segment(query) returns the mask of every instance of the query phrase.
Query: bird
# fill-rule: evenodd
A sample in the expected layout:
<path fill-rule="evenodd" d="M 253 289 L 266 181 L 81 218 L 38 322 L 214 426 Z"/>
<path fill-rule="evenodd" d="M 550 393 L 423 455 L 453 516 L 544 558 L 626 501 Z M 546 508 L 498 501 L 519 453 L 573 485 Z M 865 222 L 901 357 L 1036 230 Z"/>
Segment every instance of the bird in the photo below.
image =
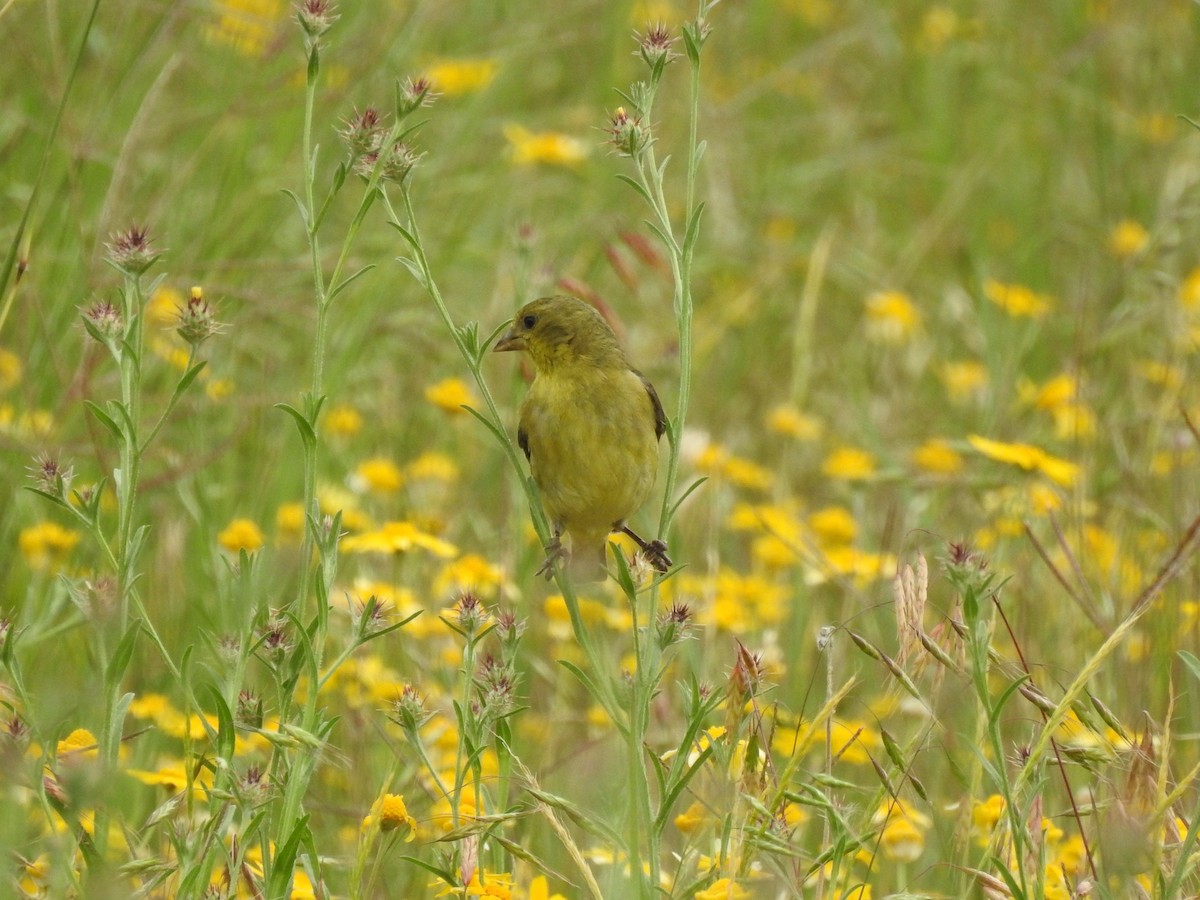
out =
<path fill-rule="evenodd" d="M 561 295 L 536 299 L 521 307 L 493 347 L 493 352 L 524 351 L 532 362 L 535 375 L 520 406 L 517 435 L 553 530 L 545 561 L 537 573 L 551 579 L 557 562 L 565 560 L 573 581 L 603 581 L 607 576 L 605 551 L 609 534 L 619 532 L 631 536 L 657 571 L 666 573 L 672 564 L 662 540 L 645 541 L 625 525 L 649 497 L 656 479 L 659 458 L 658 443 L 668 424 L 663 406 L 651 382 L 631 366 L 612 328 L 594 306 L 576 297 Z"/>

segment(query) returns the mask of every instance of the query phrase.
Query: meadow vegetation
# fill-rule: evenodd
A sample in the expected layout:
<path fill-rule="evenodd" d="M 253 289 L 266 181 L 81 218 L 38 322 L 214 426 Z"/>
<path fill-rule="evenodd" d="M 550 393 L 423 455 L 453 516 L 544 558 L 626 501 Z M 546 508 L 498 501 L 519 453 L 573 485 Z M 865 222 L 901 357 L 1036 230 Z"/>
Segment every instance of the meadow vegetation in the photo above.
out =
<path fill-rule="evenodd" d="M 1195 124 L 1200 12 L 1194 3 L 799 0 L 533 4 L 244 0 L 118 4 L 17 0 L 1 5 L 0 172 L 0 895 L 24 897 L 505 898 L 1178 898 L 1199 896 L 1200 762 L 1200 395 L 1200 132 Z M 622 538 L 602 586 L 536 578 L 550 531 L 512 431 L 528 371 L 488 346 L 524 301 L 551 293 L 575 293 L 600 307 L 661 396 L 670 420 L 655 497 L 631 524 L 668 542 L 675 567 L 662 577 Z"/>

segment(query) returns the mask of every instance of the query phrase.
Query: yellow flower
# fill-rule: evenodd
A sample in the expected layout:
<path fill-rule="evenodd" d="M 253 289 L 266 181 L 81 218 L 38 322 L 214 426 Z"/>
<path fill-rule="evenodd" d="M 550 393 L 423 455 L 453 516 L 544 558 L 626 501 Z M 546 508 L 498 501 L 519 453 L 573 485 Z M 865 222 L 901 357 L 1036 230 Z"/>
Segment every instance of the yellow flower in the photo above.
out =
<path fill-rule="evenodd" d="M 325 415 L 325 426 L 329 433 L 336 436 L 346 438 L 352 437 L 360 432 L 363 426 L 363 416 L 354 406 L 343 404 L 331 408 Z"/>
<path fill-rule="evenodd" d="M 871 454 L 858 448 L 844 446 L 836 449 L 827 456 L 822 465 L 822 471 L 827 477 L 844 480 L 866 480 L 875 474 L 875 460 Z"/>
<path fill-rule="evenodd" d="M 906 862 L 915 862 L 924 852 L 924 834 L 932 826 L 932 821 L 927 815 L 896 800 L 887 800 L 882 804 L 873 817 L 873 823 L 884 825 L 880 837 L 881 845 L 885 856 L 893 861 Z"/>
<path fill-rule="evenodd" d="M 276 531 L 279 537 L 291 541 L 297 540 L 302 536 L 305 525 L 304 507 L 302 502 L 293 502 L 280 505 L 277 509 L 275 519 Z"/>
<path fill-rule="evenodd" d="M 1053 301 L 1049 296 L 1037 293 L 1024 285 L 1006 284 L 993 280 L 987 280 L 983 286 L 984 295 L 992 302 L 1013 317 L 1042 318 L 1050 311 Z"/>
<path fill-rule="evenodd" d="M 218 16 L 217 21 L 206 29 L 205 34 L 209 41 L 229 46 L 246 57 L 260 57 L 264 55 L 274 35 L 277 26 L 287 10 L 283 0 L 223 0 L 214 4 Z"/>
<path fill-rule="evenodd" d="M 153 787 L 163 787 L 168 794 L 175 795 L 187 789 L 190 774 L 192 778 L 191 785 L 193 798 L 204 799 L 207 795 L 207 788 L 211 788 L 214 780 L 213 772 L 210 768 L 202 766 L 186 766 L 183 761 L 173 761 L 153 770 L 127 769 L 127 774 L 143 783 Z"/>
<path fill-rule="evenodd" d="M 921 317 L 919 312 L 909 296 L 905 293 L 898 291 L 885 291 L 873 294 L 866 300 L 866 332 L 869 339 L 888 344 L 899 344 L 911 337 L 920 325 Z"/>
<path fill-rule="evenodd" d="M 413 523 L 405 521 L 391 521 L 385 523 L 381 528 L 342 539 L 341 547 L 344 552 L 371 552 L 394 553 L 406 552 L 413 549 L 423 549 L 438 557 L 449 558 L 456 556 L 458 552 L 457 548 L 448 542 L 422 531 Z"/>
<path fill-rule="evenodd" d="M 385 833 L 404 829 L 400 833 L 404 835 L 406 842 L 411 842 L 416 835 L 417 822 L 409 814 L 402 796 L 385 792 L 372 806 L 370 813 L 363 819 L 362 830 L 368 830 L 377 823 L 380 831 Z"/>
<path fill-rule="evenodd" d="M 558 893 L 551 894 L 549 890 L 548 881 L 546 875 L 539 875 L 531 879 L 528 890 L 528 900 L 566 900 L 565 896 Z"/>
<path fill-rule="evenodd" d="M 930 438 L 912 452 L 912 462 L 919 468 L 929 473 L 941 475 L 952 475 L 960 471 L 964 465 L 962 456 L 944 439 L 938 438 Z"/>
<path fill-rule="evenodd" d="M 497 588 L 503 584 L 505 574 L 503 569 L 494 565 L 478 554 L 466 554 L 443 567 L 434 582 L 433 593 L 438 596 L 442 596 L 469 589 L 486 597 L 494 596 Z"/>
<path fill-rule="evenodd" d="M 384 457 L 375 457 L 364 461 L 356 467 L 354 475 L 351 480 L 351 486 L 377 493 L 393 493 L 399 490 L 404 482 L 403 475 L 397 465 L 389 459 Z"/>
<path fill-rule="evenodd" d="M 509 124 L 504 127 L 504 134 L 511 146 L 513 161 L 518 164 L 527 165 L 540 163 L 570 167 L 578 166 L 587 157 L 587 148 L 582 141 L 558 132 L 548 132 L 534 133 L 520 125 Z"/>
<path fill-rule="evenodd" d="M 56 756 L 59 760 L 91 758 L 96 758 L 98 754 L 97 738 L 87 729 L 79 728 L 72 731 L 68 736 L 57 742 L 56 749 Z"/>
<path fill-rule="evenodd" d="M 424 77 L 430 81 L 434 91 L 449 96 L 453 96 L 476 92 L 489 86 L 495 77 L 497 66 L 494 60 L 476 58 L 478 59 L 446 59 L 436 60 L 424 69 Z"/>
<path fill-rule="evenodd" d="M 41 570 L 60 565 L 81 539 L 80 533 L 63 527 L 53 522 L 45 521 L 20 531 L 18 538 L 18 544 L 21 553 L 31 568 Z"/>
<path fill-rule="evenodd" d="M 1110 252 L 1119 259 L 1128 259 L 1138 255 L 1145 249 L 1149 242 L 1149 235 L 1147 231 L 1139 222 L 1129 219 L 1124 219 L 1116 225 L 1110 234 L 1108 244 Z"/>
<path fill-rule="evenodd" d="M 457 414 L 465 413 L 464 406 L 474 406 L 476 401 L 468 385 L 460 378 L 448 378 L 427 387 L 424 393 L 426 400 L 448 413 Z"/>
<path fill-rule="evenodd" d="M 976 844 L 980 846 L 987 846 L 990 841 L 992 833 L 1005 810 L 1005 802 L 1002 796 L 998 794 L 993 794 L 985 801 L 973 803 L 972 814 L 972 831 Z"/>
<path fill-rule="evenodd" d="M 0 347 L 0 393 L 9 390 L 19 384 L 23 376 L 23 365 L 19 357 L 15 353 Z"/>
<path fill-rule="evenodd" d="M 1078 380 L 1073 374 L 1063 373 L 1050 379 L 1040 386 L 1027 379 L 1022 379 L 1018 385 L 1018 395 L 1021 402 L 1041 410 L 1052 411 L 1075 404 L 1079 389 Z"/>
<path fill-rule="evenodd" d="M 1061 486 L 1070 487 L 1075 481 L 1080 470 L 1077 464 L 1055 457 L 1032 445 L 1017 443 L 1005 443 L 989 439 L 976 435 L 969 435 L 967 440 L 977 451 L 992 459 L 1017 466 L 1027 471 L 1037 471 Z"/>
<path fill-rule="evenodd" d="M 713 818 L 704 805 L 698 801 L 694 801 L 686 810 L 675 817 L 674 824 L 679 831 L 685 834 L 691 834 L 697 831 L 707 823 L 713 822 Z"/>
<path fill-rule="evenodd" d="M 1192 312 L 1200 311 L 1200 267 L 1196 267 L 1190 271 L 1181 284 L 1178 290 L 1178 300 L 1184 308 Z"/>
<path fill-rule="evenodd" d="M 829 506 L 810 514 L 807 520 L 809 526 L 824 545 L 845 544 L 853 541 L 857 533 L 857 524 L 851 512 L 843 506 Z"/>
<path fill-rule="evenodd" d="M 813 441 L 819 438 L 823 430 L 820 420 L 789 405 L 780 405 L 773 408 L 768 414 L 766 421 L 767 428 L 772 431 L 802 441 Z"/>
<path fill-rule="evenodd" d="M 957 13 L 951 8 L 944 6 L 935 6 L 928 9 L 922 18 L 917 44 L 926 53 L 937 53 L 960 32 L 960 23 Z"/>
<path fill-rule="evenodd" d="M 406 466 L 406 473 L 409 479 L 416 481 L 426 480 L 431 481 L 440 481 L 448 483 L 457 480 L 459 473 L 458 465 L 449 457 L 443 454 L 432 452 L 427 452 L 418 457 Z"/>
<path fill-rule="evenodd" d="M 708 887 L 693 894 L 694 900 L 749 900 L 752 895 L 731 878 L 720 878 Z"/>
<path fill-rule="evenodd" d="M 263 546 L 264 542 L 263 534 L 257 524 L 251 520 L 243 518 L 233 520 L 224 530 L 219 533 L 217 540 L 223 548 L 231 553 L 237 554 L 243 549 L 250 553 L 257 551 Z"/>
<path fill-rule="evenodd" d="M 972 360 L 965 360 L 942 363 L 939 373 L 949 398 L 952 402 L 961 403 L 971 399 L 977 399 L 986 390 L 988 383 L 987 371 L 982 363 Z"/>

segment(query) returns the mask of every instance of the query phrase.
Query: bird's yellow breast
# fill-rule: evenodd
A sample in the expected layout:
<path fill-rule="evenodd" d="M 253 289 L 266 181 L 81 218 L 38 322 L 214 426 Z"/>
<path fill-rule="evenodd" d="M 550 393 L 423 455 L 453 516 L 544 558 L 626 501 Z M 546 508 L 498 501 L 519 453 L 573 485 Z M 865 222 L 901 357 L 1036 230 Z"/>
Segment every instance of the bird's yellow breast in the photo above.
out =
<path fill-rule="evenodd" d="M 646 384 L 632 369 L 572 366 L 538 375 L 521 405 L 520 426 L 526 437 L 532 471 L 549 516 L 576 537 L 603 535 L 637 511 L 652 491 L 659 459 L 655 412 Z"/>

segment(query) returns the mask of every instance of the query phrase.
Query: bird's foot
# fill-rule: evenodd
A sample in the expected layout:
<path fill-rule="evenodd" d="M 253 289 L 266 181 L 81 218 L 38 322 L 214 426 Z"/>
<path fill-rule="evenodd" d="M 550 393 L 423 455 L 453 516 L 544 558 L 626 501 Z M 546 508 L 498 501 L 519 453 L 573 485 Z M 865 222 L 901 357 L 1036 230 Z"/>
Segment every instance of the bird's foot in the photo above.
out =
<path fill-rule="evenodd" d="M 656 571 L 662 574 L 668 572 L 673 563 L 668 554 L 668 549 L 666 543 L 657 539 L 646 541 L 625 525 L 617 529 L 631 538 L 639 547 L 645 558 Z"/>
<path fill-rule="evenodd" d="M 554 576 L 554 568 L 556 563 L 561 562 L 565 563 L 570 557 L 570 551 L 562 545 L 560 535 L 555 534 L 550 543 L 545 546 L 546 558 L 535 574 L 544 576 L 547 581 L 551 580 Z"/>

